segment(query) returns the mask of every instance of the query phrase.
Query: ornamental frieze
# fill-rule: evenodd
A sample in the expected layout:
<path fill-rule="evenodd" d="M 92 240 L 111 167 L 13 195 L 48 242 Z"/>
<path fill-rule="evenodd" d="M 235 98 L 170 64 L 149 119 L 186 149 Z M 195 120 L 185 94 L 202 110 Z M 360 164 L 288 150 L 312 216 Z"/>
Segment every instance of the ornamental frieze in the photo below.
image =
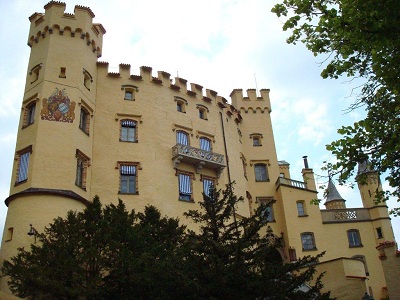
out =
<path fill-rule="evenodd" d="M 72 123 L 75 118 L 75 102 L 71 101 L 66 93 L 65 89 L 61 90 L 56 88 L 52 95 L 48 99 L 44 98 L 42 101 L 41 118 L 43 120 Z"/>

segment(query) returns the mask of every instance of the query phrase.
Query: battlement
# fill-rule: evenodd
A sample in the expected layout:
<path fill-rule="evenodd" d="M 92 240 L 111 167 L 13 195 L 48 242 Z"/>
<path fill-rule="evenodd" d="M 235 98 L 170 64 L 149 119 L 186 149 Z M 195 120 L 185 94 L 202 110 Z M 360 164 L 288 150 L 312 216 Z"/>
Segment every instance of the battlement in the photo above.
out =
<path fill-rule="evenodd" d="M 51 34 L 68 35 L 72 37 L 78 37 L 85 41 L 87 45 L 91 47 L 92 52 L 97 54 L 97 57 L 101 57 L 102 39 L 106 31 L 102 25 L 92 22 L 95 16 L 91 9 L 87 7 L 76 5 L 74 9 L 74 14 L 69 13 L 65 13 L 66 4 L 63 2 L 55 1 L 51 1 L 44 6 L 45 14 L 36 12 L 29 17 L 31 23 L 28 41 L 28 45 L 31 47 L 42 39 Z"/>
<path fill-rule="evenodd" d="M 153 84 L 169 88 L 179 93 L 182 98 L 194 101 L 198 101 L 200 105 L 202 102 L 206 105 L 213 104 L 226 113 L 230 117 L 234 119 L 236 123 L 240 123 L 242 119 L 240 112 L 235 106 L 231 104 L 223 97 L 218 95 L 216 91 L 209 89 L 205 89 L 202 85 L 195 83 L 190 83 L 188 89 L 188 80 L 178 77 L 172 79 L 170 73 L 163 71 L 157 71 L 157 76 L 153 76 L 153 68 L 148 66 L 141 66 L 139 75 L 131 75 L 131 68 L 130 64 L 119 64 L 119 68 L 118 72 L 109 72 L 109 63 L 100 61 L 96 63 L 98 68 L 97 70 L 99 76 L 103 76 L 128 79 L 135 81 L 144 81 L 153 83 Z"/>
<path fill-rule="evenodd" d="M 268 89 L 260 89 L 261 97 L 257 96 L 256 89 L 247 89 L 247 97 L 243 96 L 243 89 L 235 89 L 231 92 L 230 96 L 232 100 L 232 104 L 239 109 L 240 112 L 249 113 L 247 112 L 251 111 L 255 113 L 259 110 L 263 114 L 266 110 L 269 114 L 271 111 L 271 106 L 269 94 L 270 90 Z"/>

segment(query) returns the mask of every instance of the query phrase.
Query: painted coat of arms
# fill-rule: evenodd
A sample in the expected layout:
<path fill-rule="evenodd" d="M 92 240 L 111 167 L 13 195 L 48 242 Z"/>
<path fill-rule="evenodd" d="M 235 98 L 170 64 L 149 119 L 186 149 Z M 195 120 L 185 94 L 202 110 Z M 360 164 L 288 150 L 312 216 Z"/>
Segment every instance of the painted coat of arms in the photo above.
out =
<path fill-rule="evenodd" d="M 66 93 L 65 89 L 61 90 L 56 88 L 52 95 L 47 99 L 45 98 L 42 100 L 41 119 L 45 120 L 72 123 L 75 118 L 75 102 L 71 101 Z"/>

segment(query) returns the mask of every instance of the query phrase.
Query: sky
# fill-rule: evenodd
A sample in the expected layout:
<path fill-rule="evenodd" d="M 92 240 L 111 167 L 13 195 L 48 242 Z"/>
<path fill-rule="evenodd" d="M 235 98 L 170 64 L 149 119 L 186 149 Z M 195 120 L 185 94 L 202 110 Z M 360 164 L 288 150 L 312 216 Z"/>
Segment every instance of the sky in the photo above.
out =
<path fill-rule="evenodd" d="M 102 57 L 98 60 L 109 62 L 109 72 L 118 72 L 119 63 L 131 64 L 131 74 L 139 74 L 141 65 L 153 67 L 153 76 L 157 76 L 157 71 L 170 72 L 172 79 L 178 74 L 182 78 L 217 92 L 229 101 L 229 95 L 233 89 L 270 89 L 273 127 L 278 159 L 289 161 L 292 180 L 302 180 L 303 156 L 307 155 L 309 164 L 314 170 L 318 184 L 325 184 L 327 173 L 321 170 L 324 161 L 334 161 L 334 157 L 325 149 L 325 145 L 338 138 L 337 129 L 344 125 L 350 125 L 365 115 L 363 108 L 350 112 L 346 109 L 355 101 L 353 90 L 357 84 L 348 78 L 324 79 L 320 77 L 324 64 L 325 57 L 315 57 L 300 43 L 291 46 L 285 42 L 290 33 L 282 31 L 283 19 L 279 19 L 271 11 L 272 6 L 281 0 L 204 0 L 200 1 L 184 0 L 78 0 L 74 1 L 66 0 L 66 13 L 73 13 L 75 5 L 83 5 L 91 8 L 95 15 L 94 22 L 102 24 L 107 31 L 103 40 Z M 0 21 L 0 80 L 3 91 L 0 95 L 0 200 L 8 197 L 19 120 L 30 50 L 27 44 L 30 23 L 28 18 L 35 12 L 44 13 L 44 7 L 50 0 L 0 0 L 0 10 L 2 14 Z M 347 208 L 361 207 L 362 203 L 357 189 L 337 185 L 340 194 L 345 199 Z M 3 201 L 0 205 L 0 234 L 3 230 L 7 209 Z M 391 218 L 397 241 L 400 241 L 400 218 Z M 393 199 L 388 202 L 389 208 L 399 204 Z M 382 176 L 384 190 L 388 187 Z M 318 196 L 323 197 L 322 190 Z"/>

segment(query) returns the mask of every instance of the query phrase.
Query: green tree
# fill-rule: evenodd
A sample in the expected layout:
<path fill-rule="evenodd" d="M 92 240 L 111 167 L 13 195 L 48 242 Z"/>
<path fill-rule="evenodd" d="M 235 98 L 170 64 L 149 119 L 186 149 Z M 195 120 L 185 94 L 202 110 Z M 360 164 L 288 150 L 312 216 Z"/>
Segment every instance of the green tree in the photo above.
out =
<path fill-rule="evenodd" d="M 394 190 L 391 194 L 400 199 L 400 140 L 398 136 L 400 127 L 400 0 L 387 0 L 381 1 L 365 0 L 283 0 L 283 2 L 275 5 L 272 10 L 277 16 L 286 18 L 282 30 L 291 30 L 291 36 L 287 39 L 288 43 L 302 42 L 315 55 L 327 55 L 327 64 L 321 74 L 323 78 L 338 78 L 343 75 L 353 78 L 361 77 L 365 80 L 358 95 L 356 102 L 351 105 L 349 109 L 364 107 L 367 113 L 365 119 L 355 123 L 351 126 L 344 126 L 337 131 L 342 137 L 328 145 L 327 149 L 337 157 L 337 163 L 333 164 L 333 169 L 339 176 L 339 181 L 344 182 L 351 178 L 357 165 L 368 160 L 372 168 L 387 175 L 386 179 Z M 382 194 L 377 194 L 377 201 L 388 199 Z M 360 177 L 361 183 L 366 178 Z M 393 212 L 400 213 L 398 209 Z"/>
<path fill-rule="evenodd" d="M 9 286 L 12 292 L 21 297 L 30 297 L 39 299 L 176 299 L 171 291 L 180 287 L 180 275 L 176 274 L 174 266 L 179 266 L 178 258 L 175 254 L 183 238 L 185 227 L 180 225 L 178 220 L 160 216 L 160 212 L 154 207 L 148 206 L 143 213 L 128 212 L 121 201 L 116 205 L 110 204 L 103 208 L 97 196 L 83 212 L 69 212 L 66 218 L 58 218 L 37 236 L 38 243 L 31 245 L 30 251 L 21 248 L 15 257 L 3 262 L 2 275 L 9 276 Z"/>
<path fill-rule="evenodd" d="M 283 262 L 278 250 L 282 245 L 282 239 L 273 235 L 271 231 L 265 232 L 266 218 L 266 205 L 261 205 L 253 215 L 247 218 L 235 216 L 235 212 L 238 202 L 244 200 L 234 195 L 232 186 L 228 186 L 223 192 L 214 190 L 200 202 L 201 210 L 192 210 L 184 214 L 199 226 L 198 230 L 189 230 L 185 246 L 187 275 L 194 284 L 191 299 L 329 299 L 329 293 L 322 294 L 320 290 L 322 286 L 319 275 L 316 279 L 316 284 L 309 286 L 305 286 L 315 275 L 315 270 L 313 266 L 322 255 L 315 257 L 307 256 L 294 263 L 287 264 Z M 260 235 L 260 231 L 266 233 Z"/>

